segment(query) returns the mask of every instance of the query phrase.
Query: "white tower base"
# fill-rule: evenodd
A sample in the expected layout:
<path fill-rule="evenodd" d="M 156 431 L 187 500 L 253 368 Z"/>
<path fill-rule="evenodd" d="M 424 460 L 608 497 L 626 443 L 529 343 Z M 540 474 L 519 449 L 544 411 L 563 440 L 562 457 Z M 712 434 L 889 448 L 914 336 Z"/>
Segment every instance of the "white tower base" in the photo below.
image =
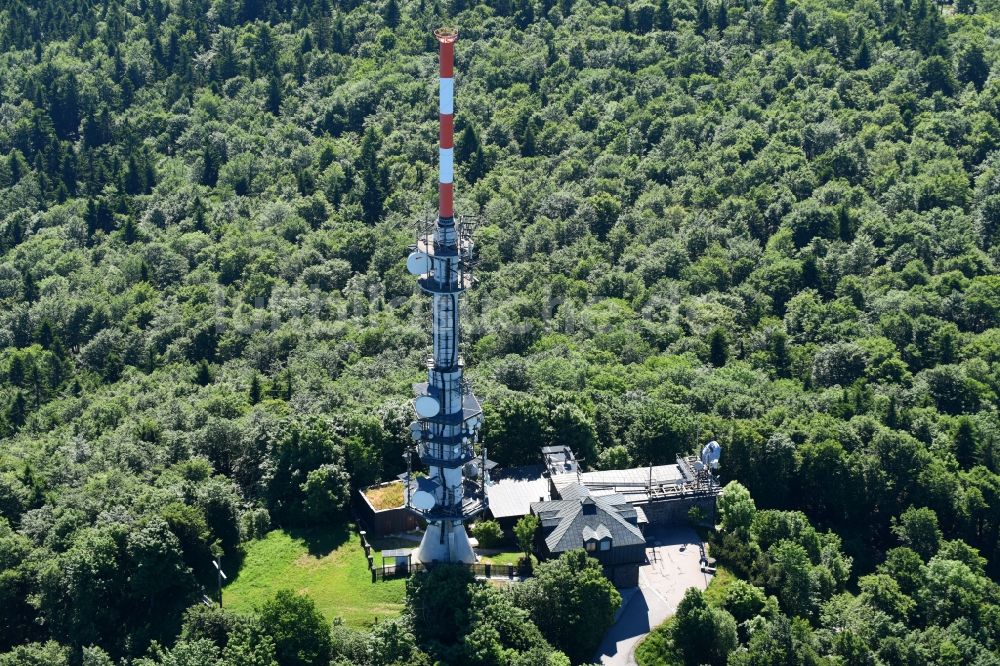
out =
<path fill-rule="evenodd" d="M 424 565 L 435 561 L 444 562 L 472 564 L 476 562 L 476 557 L 473 551 L 462 521 L 444 521 L 442 522 L 429 522 L 421 543 L 415 554 L 415 559 Z M 443 542 L 441 538 L 442 528 L 445 532 Z"/>

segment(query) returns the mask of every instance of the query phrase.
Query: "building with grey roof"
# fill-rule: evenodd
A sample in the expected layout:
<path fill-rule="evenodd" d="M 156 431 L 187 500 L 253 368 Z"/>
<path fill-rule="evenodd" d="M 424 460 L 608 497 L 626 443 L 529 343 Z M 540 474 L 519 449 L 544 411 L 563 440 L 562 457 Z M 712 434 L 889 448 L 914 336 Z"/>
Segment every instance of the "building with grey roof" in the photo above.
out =
<path fill-rule="evenodd" d="M 715 504 L 720 488 L 703 456 L 678 457 L 675 464 L 615 470 L 583 471 L 569 446 L 541 447 L 542 464 L 510 470 L 503 474 L 494 474 L 492 484 L 487 486 L 488 514 L 498 522 L 508 538 L 513 539 L 513 527 L 521 517 L 530 513 L 540 518 L 540 528 L 536 538 L 536 553 L 543 559 L 576 548 L 582 548 L 605 565 L 605 573 L 619 588 L 637 585 L 638 565 L 646 559 L 643 532 L 647 524 L 668 525 L 700 520 L 714 521 Z"/>
<path fill-rule="evenodd" d="M 563 552 L 581 548 L 604 565 L 607 573 L 617 587 L 632 587 L 638 584 L 638 566 L 645 561 L 645 538 L 640 528 L 639 513 L 621 494 L 592 495 L 586 486 L 578 484 L 564 486 L 560 499 L 530 503 L 530 512 L 539 518 L 539 530 L 536 536 L 536 547 L 540 558 L 557 557 Z"/>
<path fill-rule="evenodd" d="M 526 468 L 524 472 L 498 479 L 486 488 L 488 503 L 488 514 L 497 521 L 507 538 L 513 538 L 513 528 L 517 520 L 530 513 L 531 503 L 549 500 L 551 496 L 549 480 L 541 476 L 542 469 L 537 465 L 535 468 Z"/>

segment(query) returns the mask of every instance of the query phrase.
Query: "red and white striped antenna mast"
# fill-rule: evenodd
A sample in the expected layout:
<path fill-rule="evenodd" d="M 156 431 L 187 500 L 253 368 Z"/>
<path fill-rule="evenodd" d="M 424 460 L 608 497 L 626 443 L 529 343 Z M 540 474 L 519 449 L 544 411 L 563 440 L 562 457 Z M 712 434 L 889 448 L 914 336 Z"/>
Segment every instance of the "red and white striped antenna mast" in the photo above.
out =
<path fill-rule="evenodd" d="M 454 46 L 458 33 L 455 29 L 441 28 L 434 32 L 440 46 L 439 111 L 439 198 L 438 215 L 433 228 L 422 230 L 407 261 L 408 270 L 417 277 L 420 288 L 432 297 L 432 331 L 433 353 L 427 364 L 429 381 L 413 385 L 416 396 L 413 403 L 417 418 L 411 425 L 411 432 L 421 462 L 429 467 L 427 476 L 408 480 L 407 506 L 427 521 L 427 528 L 415 558 L 425 565 L 434 562 L 476 562 L 464 524 L 485 509 L 486 457 L 477 465 L 474 445 L 478 440 L 482 422 L 482 409 L 463 378 L 464 364 L 459 354 L 460 328 L 459 306 L 461 294 L 471 285 L 470 268 L 472 241 L 469 227 L 461 216 L 456 219 L 454 208 L 454 169 L 453 138 L 454 116 Z"/>
<path fill-rule="evenodd" d="M 433 32 L 440 45 L 439 106 L 439 217 L 444 220 L 454 219 L 453 201 L 454 159 L 453 140 L 454 116 L 454 45 L 458 37 L 458 30 L 451 28 L 439 28 Z"/>

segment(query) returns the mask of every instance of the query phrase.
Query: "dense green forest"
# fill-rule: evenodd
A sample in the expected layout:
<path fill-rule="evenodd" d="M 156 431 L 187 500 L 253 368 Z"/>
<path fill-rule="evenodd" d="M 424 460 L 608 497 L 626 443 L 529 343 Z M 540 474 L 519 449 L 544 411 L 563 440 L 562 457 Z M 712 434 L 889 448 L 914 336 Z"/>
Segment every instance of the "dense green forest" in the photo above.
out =
<path fill-rule="evenodd" d="M 212 556 L 237 571 L 244 543 L 277 526 L 343 524 L 350 490 L 402 471 L 411 382 L 422 377 L 430 314 L 404 264 L 416 222 L 432 216 L 437 192 L 436 26 L 457 25 L 456 208 L 477 218 L 477 285 L 467 298 L 464 356 L 485 409 L 489 455 L 507 466 L 535 462 L 540 443 L 567 443 L 593 468 L 669 461 L 713 437 L 723 444 L 724 508 L 712 551 L 743 581 L 708 601 L 693 593 L 646 656 L 669 664 L 1000 664 L 1000 275 L 1000 77 L 992 75 L 1000 37 L 1000 3 L 990 0 L 622 0 L 0 0 L 0 653 L 0 664 L 324 664 L 330 660 L 377 665 L 435 659 L 474 664 L 585 661 L 540 605 L 538 590 L 596 589 L 572 562 L 519 593 L 500 593 L 455 581 L 441 587 L 466 606 L 447 637 L 421 626 L 422 582 L 412 580 L 407 613 L 366 633 L 315 626 L 309 601 L 284 594 L 251 618 L 191 608 L 215 582 Z"/>

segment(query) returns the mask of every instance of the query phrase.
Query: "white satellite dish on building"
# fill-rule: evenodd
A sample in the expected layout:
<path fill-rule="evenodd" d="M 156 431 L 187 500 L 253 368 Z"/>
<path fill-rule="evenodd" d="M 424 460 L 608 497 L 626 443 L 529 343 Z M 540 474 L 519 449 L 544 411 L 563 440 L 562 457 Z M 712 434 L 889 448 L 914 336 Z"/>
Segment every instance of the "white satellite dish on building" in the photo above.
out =
<path fill-rule="evenodd" d="M 416 491 L 411 496 L 411 504 L 413 508 L 422 511 L 428 511 L 434 508 L 436 501 L 434 495 L 425 491 Z"/>
<path fill-rule="evenodd" d="M 721 447 L 717 441 L 711 440 L 702 450 L 700 458 L 702 463 L 706 466 L 714 469 L 718 467 L 721 454 Z"/>
<path fill-rule="evenodd" d="M 414 275 L 422 275 L 428 273 L 430 269 L 430 258 L 428 254 L 421 252 L 413 252 L 408 256 L 407 263 L 407 270 Z"/>
<path fill-rule="evenodd" d="M 440 403 L 433 397 L 424 395 L 416 398 L 414 402 L 414 408 L 418 416 L 422 418 L 434 418 L 440 411 Z"/>
<path fill-rule="evenodd" d="M 705 465 L 701 460 L 697 460 L 694 464 L 694 468 L 697 472 L 701 472 L 705 469 Z"/>

